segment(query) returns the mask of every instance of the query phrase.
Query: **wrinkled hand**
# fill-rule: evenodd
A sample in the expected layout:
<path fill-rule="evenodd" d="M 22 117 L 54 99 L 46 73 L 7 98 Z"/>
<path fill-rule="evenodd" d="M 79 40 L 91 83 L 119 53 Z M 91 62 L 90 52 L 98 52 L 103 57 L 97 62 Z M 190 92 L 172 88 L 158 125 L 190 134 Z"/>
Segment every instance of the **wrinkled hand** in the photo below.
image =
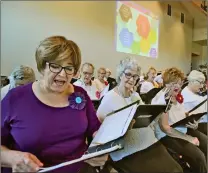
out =
<path fill-rule="evenodd" d="M 101 166 L 105 165 L 105 163 L 108 159 L 108 154 L 105 154 L 105 155 L 90 159 L 85 161 L 87 163 L 94 167 Z"/>
<path fill-rule="evenodd" d="M 128 130 L 131 130 L 133 127 L 136 121 L 137 120 L 133 119 L 132 120 L 128 128 Z"/>
<path fill-rule="evenodd" d="M 9 151 L 11 158 L 12 173 L 13 172 L 36 172 L 40 169 L 39 168 L 43 166 L 43 162 L 42 164 L 39 159 L 34 155 L 26 152 L 15 151 L 11 150 L 12 151 Z"/>
<path fill-rule="evenodd" d="M 194 123 L 189 122 L 189 123 L 185 125 L 188 129 L 189 128 L 194 129 L 194 130 L 198 128 L 198 122 L 194 120 Z"/>

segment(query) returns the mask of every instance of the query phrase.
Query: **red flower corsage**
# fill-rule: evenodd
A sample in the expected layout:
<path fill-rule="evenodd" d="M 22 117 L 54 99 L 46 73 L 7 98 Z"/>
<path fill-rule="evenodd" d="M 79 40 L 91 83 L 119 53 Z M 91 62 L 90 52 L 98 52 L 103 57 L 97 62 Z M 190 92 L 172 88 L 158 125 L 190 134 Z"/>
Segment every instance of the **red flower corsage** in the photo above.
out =
<path fill-rule="evenodd" d="M 184 99 L 182 95 L 180 94 L 182 93 L 178 93 L 177 97 L 176 95 L 176 99 L 181 105 L 183 103 Z"/>
<path fill-rule="evenodd" d="M 107 87 L 108 83 L 107 80 L 106 82 L 105 80 L 104 83 Z"/>
<path fill-rule="evenodd" d="M 100 92 L 98 91 L 96 91 L 96 96 L 99 100 L 100 98 Z"/>

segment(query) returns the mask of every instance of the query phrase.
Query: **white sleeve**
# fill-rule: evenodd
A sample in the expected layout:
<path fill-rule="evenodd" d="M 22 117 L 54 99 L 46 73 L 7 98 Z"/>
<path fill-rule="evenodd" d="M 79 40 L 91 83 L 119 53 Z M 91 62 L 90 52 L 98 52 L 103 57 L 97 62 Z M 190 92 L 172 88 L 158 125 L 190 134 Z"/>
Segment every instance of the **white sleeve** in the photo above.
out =
<path fill-rule="evenodd" d="M 9 92 L 10 84 L 7 85 L 2 88 L 1 89 L 1 100 L 3 100 L 3 99 L 7 94 Z"/>
<path fill-rule="evenodd" d="M 140 91 L 141 94 L 144 94 L 148 92 L 152 89 L 152 87 L 149 83 L 145 82 L 143 83 L 142 83 Z"/>
<path fill-rule="evenodd" d="M 160 91 L 160 92 L 156 94 L 156 96 L 152 99 L 151 104 L 151 105 L 155 105 L 160 104 L 158 105 L 162 104 L 166 104 L 165 97 L 164 96 L 164 92 Z"/>
<path fill-rule="evenodd" d="M 104 97 L 103 98 L 100 105 L 99 106 L 97 110 L 97 114 L 98 118 L 102 123 L 103 121 L 106 117 L 107 114 L 113 111 L 113 107 L 112 109 L 111 104 L 113 104 L 113 99 L 109 94 Z"/>
<path fill-rule="evenodd" d="M 81 84 L 79 80 L 78 80 L 74 82 L 73 85 L 81 87 Z"/>

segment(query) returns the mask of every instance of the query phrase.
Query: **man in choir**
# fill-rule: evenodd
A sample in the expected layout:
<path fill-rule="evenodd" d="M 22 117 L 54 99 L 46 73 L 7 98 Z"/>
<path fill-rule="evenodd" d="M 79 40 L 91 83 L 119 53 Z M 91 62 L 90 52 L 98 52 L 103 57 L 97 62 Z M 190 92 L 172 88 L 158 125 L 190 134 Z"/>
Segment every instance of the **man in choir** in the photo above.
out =
<path fill-rule="evenodd" d="M 81 68 L 81 78 L 79 79 L 75 82 L 72 84 L 74 85 L 82 87 L 85 91 L 86 90 L 92 101 L 93 100 L 99 99 L 98 88 L 95 82 L 91 80 L 93 75 L 94 75 L 94 69 L 95 69 L 93 65 L 94 64 L 88 63 L 84 63 Z"/>
<path fill-rule="evenodd" d="M 109 76 L 111 76 L 111 72 L 110 69 L 106 68 L 106 79 L 109 84 L 109 90 L 113 89 L 117 84 L 116 79 L 115 79 L 111 77 Z"/>
<path fill-rule="evenodd" d="M 196 70 L 193 70 L 189 75 L 187 79 L 188 79 L 188 86 L 187 86 L 182 90 L 182 94 L 184 99 L 184 105 L 187 112 L 189 111 L 206 99 L 207 99 L 207 95 L 205 96 L 201 96 L 198 94 L 205 83 L 205 77 L 203 73 Z M 199 124 L 198 130 L 205 134 L 207 134 L 207 119 L 208 119 L 207 115 L 206 115 L 202 117 Z M 197 109 L 199 113 L 207 112 L 207 102 L 204 103 L 204 104 Z"/>

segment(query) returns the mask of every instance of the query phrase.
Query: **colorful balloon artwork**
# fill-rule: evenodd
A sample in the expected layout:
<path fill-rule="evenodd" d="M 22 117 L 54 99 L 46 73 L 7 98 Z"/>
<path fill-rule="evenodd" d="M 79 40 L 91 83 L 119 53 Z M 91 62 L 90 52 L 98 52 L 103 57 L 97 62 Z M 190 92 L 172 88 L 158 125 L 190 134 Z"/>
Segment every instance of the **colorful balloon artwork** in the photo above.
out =
<path fill-rule="evenodd" d="M 118 52 L 130 53 L 147 57 L 157 58 L 158 56 L 158 39 L 159 25 L 159 21 L 157 17 L 153 17 L 151 13 L 143 12 L 146 10 L 141 10 L 142 8 L 141 6 L 139 9 L 137 4 L 130 3 L 126 1 L 117 1 L 117 14 L 116 19 L 117 43 L 116 47 Z"/>

